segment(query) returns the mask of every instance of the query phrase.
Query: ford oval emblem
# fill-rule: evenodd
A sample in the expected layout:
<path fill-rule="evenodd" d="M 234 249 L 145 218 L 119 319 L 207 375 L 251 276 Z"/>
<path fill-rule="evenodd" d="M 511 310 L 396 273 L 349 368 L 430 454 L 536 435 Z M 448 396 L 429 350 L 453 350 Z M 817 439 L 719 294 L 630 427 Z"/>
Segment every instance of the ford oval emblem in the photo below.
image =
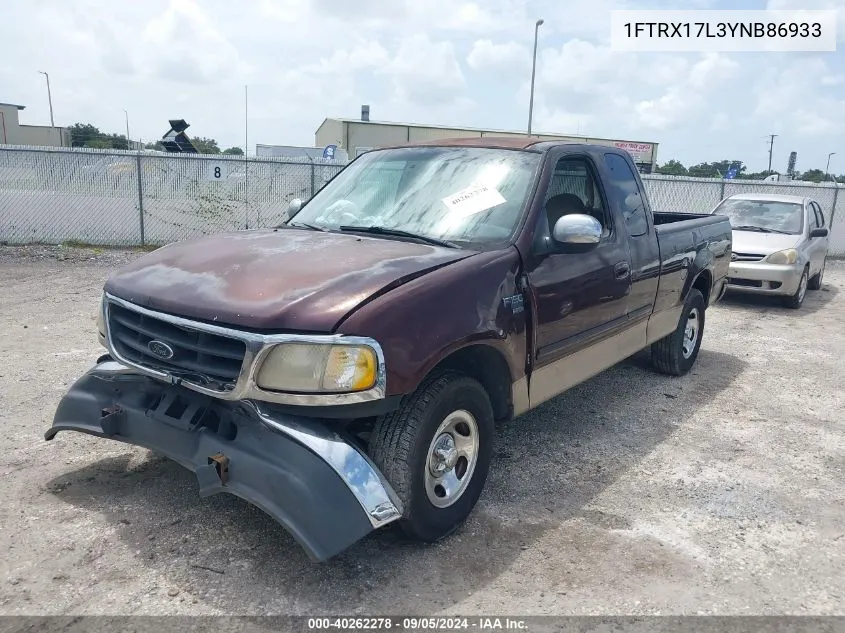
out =
<path fill-rule="evenodd" d="M 151 340 L 147 345 L 150 352 L 157 357 L 163 360 L 170 360 L 174 355 L 174 351 L 172 347 L 162 341 L 156 340 Z"/>

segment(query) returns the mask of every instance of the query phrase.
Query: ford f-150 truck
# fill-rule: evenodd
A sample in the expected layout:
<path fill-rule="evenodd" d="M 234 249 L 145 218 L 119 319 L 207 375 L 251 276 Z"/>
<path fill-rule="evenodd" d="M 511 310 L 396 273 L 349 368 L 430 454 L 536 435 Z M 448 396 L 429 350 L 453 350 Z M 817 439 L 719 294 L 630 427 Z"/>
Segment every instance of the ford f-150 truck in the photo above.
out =
<path fill-rule="evenodd" d="M 250 501 L 279 521 L 315 560 L 327 560 L 380 526 L 397 522 L 410 537 L 432 542 L 452 532 L 470 513 L 481 494 L 491 462 L 495 425 L 519 415 L 647 347 L 657 371 L 681 376 L 695 363 L 704 330 L 706 309 L 723 296 L 731 253 L 731 226 L 726 216 L 653 213 L 631 156 L 609 146 L 551 143 L 527 137 L 458 139 L 378 149 L 357 157 L 307 202 L 292 201 L 283 225 L 181 241 L 144 255 L 108 277 L 98 315 L 99 339 L 108 352 L 61 399 L 46 440 L 67 429 L 146 447 L 183 465 L 196 475 L 201 496 L 225 491 Z"/>

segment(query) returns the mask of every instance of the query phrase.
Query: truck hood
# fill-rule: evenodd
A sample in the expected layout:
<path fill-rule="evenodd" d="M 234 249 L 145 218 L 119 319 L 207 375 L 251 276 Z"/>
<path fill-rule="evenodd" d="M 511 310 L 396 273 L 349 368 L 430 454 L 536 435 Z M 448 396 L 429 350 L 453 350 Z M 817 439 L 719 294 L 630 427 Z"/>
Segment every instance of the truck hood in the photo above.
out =
<path fill-rule="evenodd" d="M 287 228 L 245 231 L 173 243 L 142 257 L 113 274 L 106 283 L 104 290 L 127 301 L 152 309 L 194 319 L 252 329 L 321 332 L 331 332 L 347 314 L 372 297 L 432 270 L 472 255 L 472 251 L 352 234 L 333 233 Z"/>
<path fill-rule="evenodd" d="M 788 235 L 736 230 L 732 230 L 732 251 L 738 253 L 767 255 L 782 250 L 794 247 L 801 241 L 802 235 Z"/>

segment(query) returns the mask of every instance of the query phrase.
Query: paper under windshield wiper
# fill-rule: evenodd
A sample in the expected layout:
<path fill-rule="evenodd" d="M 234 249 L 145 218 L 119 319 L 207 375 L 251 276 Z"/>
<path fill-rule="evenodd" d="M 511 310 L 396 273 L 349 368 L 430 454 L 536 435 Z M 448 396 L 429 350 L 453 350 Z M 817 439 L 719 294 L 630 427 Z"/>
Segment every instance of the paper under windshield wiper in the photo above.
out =
<path fill-rule="evenodd" d="M 453 248 L 459 248 L 458 245 L 448 241 L 398 229 L 394 229 L 380 226 L 360 226 L 342 225 L 337 228 L 342 231 L 358 232 L 410 238 L 415 239 L 431 244 Z"/>
<path fill-rule="evenodd" d="M 788 232 L 775 229 L 749 225 L 741 225 L 732 227 L 733 229 L 738 230 L 752 231 L 768 233 L 789 234 Z"/>

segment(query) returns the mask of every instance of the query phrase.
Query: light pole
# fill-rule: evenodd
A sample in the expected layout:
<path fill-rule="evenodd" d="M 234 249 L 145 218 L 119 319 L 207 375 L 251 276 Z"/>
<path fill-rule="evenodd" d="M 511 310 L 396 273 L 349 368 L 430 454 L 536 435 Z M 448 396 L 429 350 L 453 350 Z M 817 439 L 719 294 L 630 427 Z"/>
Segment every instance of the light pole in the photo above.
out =
<path fill-rule="evenodd" d="M 126 132 L 127 146 L 127 150 L 131 150 L 130 143 L 129 122 L 128 115 L 128 111 L 124 108 L 125 118 Z"/>
<path fill-rule="evenodd" d="M 530 92 L 530 99 L 528 123 L 528 128 L 527 132 L 530 137 L 532 130 L 533 109 L 534 101 L 534 91 L 536 68 L 536 63 L 538 39 L 538 31 L 540 26 L 544 23 L 544 19 L 538 19 L 535 24 L 534 42 L 533 51 L 532 68 Z"/>
<path fill-rule="evenodd" d="M 825 180 L 826 182 L 829 176 L 829 170 L 830 160 L 832 156 L 836 154 L 836 152 L 832 152 L 828 154 L 827 163 L 825 173 Z"/>
<path fill-rule="evenodd" d="M 55 128 L 54 122 L 52 102 L 50 85 L 49 76 L 47 72 L 43 71 L 38 71 L 39 73 L 44 75 L 46 79 L 50 117 L 51 124 L 51 128 Z M 60 134 L 60 144 L 63 145 L 63 142 Z"/>

